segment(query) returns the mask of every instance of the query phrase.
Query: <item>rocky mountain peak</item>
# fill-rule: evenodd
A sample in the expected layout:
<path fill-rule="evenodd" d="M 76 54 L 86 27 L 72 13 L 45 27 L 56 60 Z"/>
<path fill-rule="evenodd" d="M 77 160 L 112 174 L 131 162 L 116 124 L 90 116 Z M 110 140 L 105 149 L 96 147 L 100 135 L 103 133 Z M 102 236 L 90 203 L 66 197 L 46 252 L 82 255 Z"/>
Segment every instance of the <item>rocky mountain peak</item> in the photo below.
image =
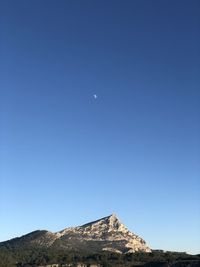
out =
<path fill-rule="evenodd" d="M 28 244 L 36 244 L 39 246 L 51 247 L 60 248 L 68 250 L 74 249 L 79 251 L 82 250 L 93 251 L 93 252 L 105 250 L 106 251 L 111 251 L 121 253 L 130 253 L 138 251 L 150 252 L 151 250 L 143 239 L 135 234 L 129 231 L 121 222 L 115 214 L 111 214 L 111 215 L 83 225 L 75 227 L 70 227 L 58 232 L 54 233 L 47 231 L 39 231 L 31 233 L 20 238 L 18 238 L 13 241 L 8 241 L 18 246 L 22 243 L 28 246 Z"/>
<path fill-rule="evenodd" d="M 107 222 L 110 227 L 114 229 L 117 229 L 118 231 L 119 226 L 120 228 L 121 223 L 116 215 L 117 214 L 111 214 L 111 215 L 107 217 Z"/>
<path fill-rule="evenodd" d="M 79 227 L 85 227 L 83 228 L 94 226 L 92 227 L 97 226 L 102 226 L 102 225 L 106 226 L 106 227 L 114 230 L 114 229 L 118 230 L 121 224 L 121 223 L 116 215 L 117 214 L 112 214 L 106 217 L 104 217 L 98 220 L 85 224 Z"/>
<path fill-rule="evenodd" d="M 116 215 L 117 214 L 112 214 L 108 216 L 100 219 L 83 225 L 75 228 L 75 229 L 88 234 L 91 235 L 97 236 L 101 238 L 105 237 L 105 235 L 107 236 L 108 234 L 111 235 L 111 233 L 118 232 L 124 232 L 124 233 L 128 231 L 126 227 L 122 224 Z"/>
<path fill-rule="evenodd" d="M 121 222 L 115 214 L 112 214 L 108 216 L 95 221 L 90 222 L 81 226 L 71 228 L 67 228 L 62 231 L 57 233 L 59 237 L 75 236 L 79 236 L 80 240 L 89 241 L 101 242 L 103 245 L 103 242 L 107 242 L 107 244 L 111 244 L 108 247 L 106 246 L 102 249 L 107 250 L 113 250 L 113 244 L 118 244 L 119 251 L 121 251 L 120 247 L 124 247 L 123 251 L 133 252 L 137 251 L 141 251 L 150 252 L 150 248 L 148 247 L 143 239 L 131 232 Z"/>

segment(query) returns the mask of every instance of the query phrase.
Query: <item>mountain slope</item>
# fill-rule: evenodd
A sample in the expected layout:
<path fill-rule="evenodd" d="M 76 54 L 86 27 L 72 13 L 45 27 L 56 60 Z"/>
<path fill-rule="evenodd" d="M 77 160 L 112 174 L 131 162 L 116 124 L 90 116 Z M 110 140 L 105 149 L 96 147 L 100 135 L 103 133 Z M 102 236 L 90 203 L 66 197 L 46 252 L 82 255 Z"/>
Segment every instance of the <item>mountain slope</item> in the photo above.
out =
<path fill-rule="evenodd" d="M 67 228 L 61 231 L 54 233 L 47 231 L 36 231 L 28 234 L 19 238 L 12 239 L 12 240 L 0 243 L 0 247 L 5 246 L 18 247 L 37 246 L 42 247 L 61 248 L 65 250 L 70 250 L 88 252 L 99 252 L 103 250 L 111 251 L 121 253 L 134 252 L 138 251 L 145 252 L 150 252 L 151 250 L 146 244 L 144 240 L 138 236 L 130 232 L 119 220 L 116 215 L 113 214 L 103 218 L 96 221 L 85 224 L 81 226 Z"/>

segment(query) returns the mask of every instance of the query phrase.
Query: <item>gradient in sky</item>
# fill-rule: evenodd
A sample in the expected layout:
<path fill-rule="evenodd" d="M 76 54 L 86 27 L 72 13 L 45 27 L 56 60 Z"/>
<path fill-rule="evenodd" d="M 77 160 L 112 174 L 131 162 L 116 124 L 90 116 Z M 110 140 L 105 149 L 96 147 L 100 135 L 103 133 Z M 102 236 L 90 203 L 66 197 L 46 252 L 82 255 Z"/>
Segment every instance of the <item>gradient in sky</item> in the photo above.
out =
<path fill-rule="evenodd" d="M 0 241 L 24 234 L 37 229 L 60 230 L 69 226 L 79 225 L 105 216 L 115 212 L 131 231 L 142 236 L 152 248 L 200 253 L 200 211 L 199 207 L 200 175 L 200 32 L 200 2 L 196 0 L 134 0 L 130 1 L 76 0 L 60 1 L 43 0 L 15 1 L 5 0 L 0 2 L 1 23 L 0 28 L 0 74 L 0 165 Z"/>

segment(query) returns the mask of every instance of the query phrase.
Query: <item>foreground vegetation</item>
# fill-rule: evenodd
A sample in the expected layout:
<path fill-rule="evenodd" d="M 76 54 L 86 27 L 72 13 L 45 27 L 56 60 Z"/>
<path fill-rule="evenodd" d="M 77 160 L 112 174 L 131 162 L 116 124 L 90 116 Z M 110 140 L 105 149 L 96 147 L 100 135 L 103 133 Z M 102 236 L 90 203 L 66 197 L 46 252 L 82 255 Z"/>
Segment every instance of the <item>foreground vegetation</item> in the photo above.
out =
<path fill-rule="evenodd" d="M 92 264 L 99 264 L 103 267 L 122 267 L 140 266 L 144 265 L 146 267 L 161 267 L 169 266 L 182 267 L 200 267 L 200 255 L 193 256 L 185 253 L 170 252 L 154 251 L 151 253 L 120 254 L 108 252 L 104 252 L 96 254 L 82 254 L 78 252 L 69 251 L 52 249 L 42 248 L 38 248 L 34 247 L 25 249 L 14 249 L 11 247 L 7 247 L 3 246 L 5 247 L 0 247 L 0 267 L 29 267 L 44 266 L 49 264 L 53 264 L 57 263 L 60 267 L 65 264 L 72 264 L 72 266 L 77 266 L 77 263 L 83 263 L 89 266 Z"/>

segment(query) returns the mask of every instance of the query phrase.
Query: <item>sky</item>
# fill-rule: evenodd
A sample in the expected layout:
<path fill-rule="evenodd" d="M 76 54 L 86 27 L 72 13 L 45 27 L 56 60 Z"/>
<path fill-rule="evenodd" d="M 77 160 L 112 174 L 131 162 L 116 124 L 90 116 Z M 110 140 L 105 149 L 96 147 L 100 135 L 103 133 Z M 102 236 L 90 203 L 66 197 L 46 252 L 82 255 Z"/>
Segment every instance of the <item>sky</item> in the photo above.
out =
<path fill-rule="evenodd" d="M 39 229 L 58 231 L 70 226 L 76 226 L 115 213 L 130 230 L 144 238 L 150 247 L 157 249 L 184 251 L 195 254 L 200 252 L 200 120 L 200 2 L 196 0 L 90 0 L 28 1 L 0 0 L 0 7 L 0 157 L 0 242 Z"/>

